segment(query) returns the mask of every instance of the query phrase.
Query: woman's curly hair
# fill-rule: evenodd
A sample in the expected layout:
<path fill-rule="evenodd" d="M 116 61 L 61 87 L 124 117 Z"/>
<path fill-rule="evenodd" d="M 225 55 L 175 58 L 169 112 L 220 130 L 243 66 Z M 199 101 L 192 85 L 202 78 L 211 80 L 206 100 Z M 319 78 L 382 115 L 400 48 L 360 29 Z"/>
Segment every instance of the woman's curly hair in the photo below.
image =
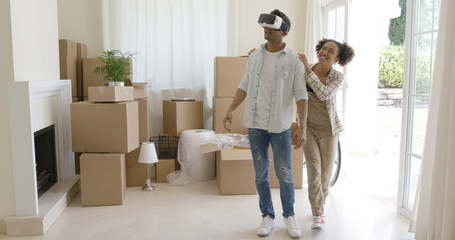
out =
<path fill-rule="evenodd" d="M 338 62 L 341 66 L 346 66 L 352 60 L 355 55 L 354 49 L 345 42 L 344 43 L 340 43 L 332 39 L 327 39 L 323 38 L 325 39 L 320 40 L 316 46 L 316 53 L 318 53 L 327 42 L 333 42 L 338 45 L 339 51 L 337 58 L 338 57 L 340 58 Z"/>

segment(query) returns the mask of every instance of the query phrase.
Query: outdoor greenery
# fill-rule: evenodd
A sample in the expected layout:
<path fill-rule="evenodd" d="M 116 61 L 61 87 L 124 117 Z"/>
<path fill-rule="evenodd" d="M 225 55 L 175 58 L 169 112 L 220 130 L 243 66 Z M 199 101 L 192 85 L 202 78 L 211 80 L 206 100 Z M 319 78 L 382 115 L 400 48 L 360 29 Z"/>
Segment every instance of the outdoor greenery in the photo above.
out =
<path fill-rule="evenodd" d="M 389 25 L 388 36 L 391 44 L 396 45 L 403 45 L 405 40 L 406 18 L 406 9 L 407 1 L 405 0 L 401 0 L 399 1 L 399 5 L 401 8 L 401 14 L 399 17 L 391 19 Z"/>
<path fill-rule="evenodd" d="M 404 64 L 404 55 L 405 53 L 403 45 L 386 45 L 381 51 L 379 62 L 379 83 L 378 88 L 403 88 Z"/>
<path fill-rule="evenodd" d="M 103 65 L 94 69 L 93 73 L 100 74 L 106 74 L 104 78 L 105 81 L 124 82 L 129 74 L 131 73 L 132 58 L 134 57 L 134 53 L 129 52 L 123 53 L 118 50 L 108 50 L 103 52 L 103 55 L 97 57 L 103 64 Z"/>
<path fill-rule="evenodd" d="M 404 68 L 404 59 L 405 49 L 403 45 L 388 45 L 382 49 L 379 62 L 379 81 L 378 88 L 403 88 Z M 430 84 L 430 80 L 431 56 L 428 54 L 419 51 L 417 59 L 416 80 L 415 93 L 422 94 L 429 93 Z"/>

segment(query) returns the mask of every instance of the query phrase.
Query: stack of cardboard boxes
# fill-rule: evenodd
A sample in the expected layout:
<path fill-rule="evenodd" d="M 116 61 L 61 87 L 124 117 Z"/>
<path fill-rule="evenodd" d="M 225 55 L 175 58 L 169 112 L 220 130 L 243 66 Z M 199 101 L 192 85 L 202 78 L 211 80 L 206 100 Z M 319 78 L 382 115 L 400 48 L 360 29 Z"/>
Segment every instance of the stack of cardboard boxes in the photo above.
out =
<path fill-rule="evenodd" d="M 178 138 L 184 130 L 193 129 L 203 129 L 203 100 L 164 100 L 162 104 L 163 110 L 163 133 L 159 135 L 161 136 L 156 138 L 158 142 L 154 143 L 162 148 L 158 152 L 159 161 L 156 165 L 156 182 L 161 183 L 167 183 L 166 176 L 170 173 L 181 168 L 176 158 L 170 158 L 162 157 L 168 155 L 169 150 L 175 149 L 176 150 Z M 161 155 L 160 152 L 164 149 L 166 154 Z"/>
<path fill-rule="evenodd" d="M 201 153 L 206 153 L 216 151 L 216 173 L 219 190 L 221 194 L 256 194 L 254 175 L 254 169 L 250 150 L 236 147 L 225 150 L 221 150 L 212 144 L 208 144 L 201 146 Z M 224 128 L 222 120 L 236 93 L 237 89 L 245 74 L 248 57 L 216 57 L 215 62 L 215 95 L 213 99 L 213 128 L 216 133 L 228 133 Z M 302 188 L 303 160 L 303 149 L 292 150 L 292 171 L 295 188 Z M 245 100 L 237 109 L 234 113 L 235 119 L 231 125 L 232 133 L 247 134 L 247 129 L 242 124 L 244 112 Z M 270 183 L 272 188 L 279 188 L 279 184 L 274 171 L 273 162 L 271 162 L 270 176 Z M 292 133 L 297 125 L 293 122 Z M 271 154 L 271 161 L 273 161 L 273 154 Z"/>
<path fill-rule="evenodd" d="M 131 86 L 119 87 L 113 87 L 104 86 L 103 75 L 93 74 L 93 68 L 84 68 L 83 64 L 87 58 L 81 58 L 81 81 L 84 88 L 80 88 L 82 97 L 89 101 L 74 102 L 70 105 L 72 136 L 72 148 L 76 158 L 76 168 L 81 176 L 81 200 L 82 206 L 90 206 L 123 204 L 126 187 L 133 186 L 141 186 L 145 184 L 147 177 L 147 165 L 138 163 L 141 142 L 148 142 L 150 138 L 149 117 L 149 101 L 145 94 L 145 86 L 135 87 Z M 93 79 L 102 79 L 93 85 Z"/>

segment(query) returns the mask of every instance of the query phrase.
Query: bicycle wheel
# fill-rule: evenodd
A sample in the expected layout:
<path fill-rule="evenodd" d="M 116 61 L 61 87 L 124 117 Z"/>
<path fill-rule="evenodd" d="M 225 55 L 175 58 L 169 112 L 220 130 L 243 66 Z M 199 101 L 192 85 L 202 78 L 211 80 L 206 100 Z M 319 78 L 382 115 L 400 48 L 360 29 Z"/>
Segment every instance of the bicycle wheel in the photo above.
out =
<path fill-rule="evenodd" d="M 337 154 L 336 154 L 334 166 L 332 172 L 332 179 L 330 183 L 330 187 L 332 187 L 337 181 L 340 173 L 341 165 L 341 149 L 340 140 L 338 140 L 337 147 Z"/>

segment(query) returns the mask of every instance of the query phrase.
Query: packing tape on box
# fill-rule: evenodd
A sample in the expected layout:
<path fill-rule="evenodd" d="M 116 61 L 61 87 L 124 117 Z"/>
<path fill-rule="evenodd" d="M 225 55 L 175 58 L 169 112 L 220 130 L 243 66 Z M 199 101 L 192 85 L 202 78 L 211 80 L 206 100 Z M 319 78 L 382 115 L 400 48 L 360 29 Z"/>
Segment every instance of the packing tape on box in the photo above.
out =
<path fill-rule="evenodd" d="M 201 129 L 194 129 L 192 130 L 186 130 L 182 132 L 179 139 L 177 157 L 178 161 L 181 165 L 181 169 L 168 174 L 166 178 L 167 182 L 173 185 L 186 184 L 190 183 L 192 180 L 199 181 L 203 181 L 213 179 L 215 176 L 215 153 L 200 154 L 200 146 L 212 142 L 215 136 L 215 132 L 211 130 Z"/>

